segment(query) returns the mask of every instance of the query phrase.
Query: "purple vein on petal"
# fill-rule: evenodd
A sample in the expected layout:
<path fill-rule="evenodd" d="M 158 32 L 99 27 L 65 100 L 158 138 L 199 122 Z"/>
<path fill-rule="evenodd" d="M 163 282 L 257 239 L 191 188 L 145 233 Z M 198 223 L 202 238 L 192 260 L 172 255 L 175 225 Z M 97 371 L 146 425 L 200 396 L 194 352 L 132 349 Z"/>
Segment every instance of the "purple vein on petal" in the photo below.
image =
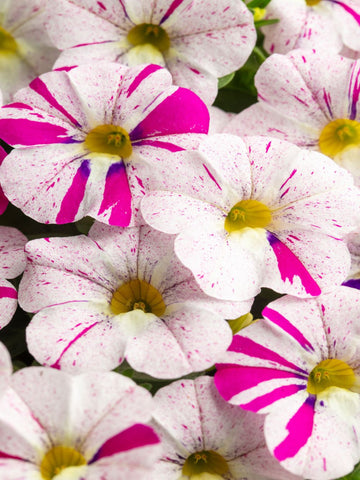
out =
<path fill-rule="evenodd" d="M 178 6 L 180 6 L 183 2 L 183 0 L 173 0 L 173 1 L 169 7 L 165 14 L 162 18 L 159 23 L 160 25 L 168 19 L 172 14 Z"/>
<path fill-rule="evenodd" d="M 354 120 L 357 116 L 357 103 L 359 102 L 360 90 L 360 82 L 359 78 L 360 74 L 360 69 L 359 62 L 354 62 L 352 71 L 350 79 L 348 95 L 349 103 L 349 119 Z"/>
<path fill-rule="evenodd" d="M 90 330 L 100 322 L 95 322 L 95 323 L 87 327 L 80 332 L 75 338 L 71 340 L 61 353 L 60 355 L 55 362 L 51 365 L 50 366 L 51 368 L 55 368 L 60 370 L 61 368 L 60 362 L 63 356 L 70 347 L 78 340 Z"/>
<path fill-rule="evenodd" d="M 263 316 L 268 319 L 274 324 L 275 324 L 279 327 L 294 339 L 298 343 L 299 343 L 302 348 L 307 351 L 314 352 L 314 348 L 309 340 L 287 319 L 277 311 L 267 307 L 266 306 L 262 312 Z"/>
<path fill-rule="evenodd" d="M 132 213 L 131 204 L 131 193 L 124 163 L 122 161 L 114 163 L 110 166 L 106 176 L 103 199 L 98 212 L 99 215 L 111 208 L 111 212 L 108 221 L 110 225 L 115 225 L 124 227 L 129 225 Z"/>
<path fill-rule="evenodd" d="M 78 211 L 80 205 L 85 195 L 86 185 L 91 171 L 90 166 L 90 161 L 86 159 L 82 161 L 82 162 L 75 175 L 71 184 L 62 201 L 60 209 L 56 218 L 56 223 L 61 224 L 73 222 L 75 218 Z"/>
<path fill-rule="evenodd" d="M 304 266 L 291 250 L 268 230 L 267 234 L 267 238 L 272 248 L 277 259 L 278 266 L 282 281 L 284 282 L 288 279 L 292 285 L 295 276 L 299 278 L 303 287 L 308 294 L 313 296 L 317 296 L 321 294 L 321 289 Z"/>
<path fill-rule="evenodd" d="M 314 408 L 316 399 L 316 395 L 309 395 L 309 396 L 287 424 L 286 427 L 288 434 L 286 438 L 274 449 L 274 455 L 280 462 L 285 460 L 288 458 L 293 458 L 307 442 L 312 433 L 314 421 Z"/>
<path fill-rule="evenodd" d="M 272 350 L 261 345 L 257 343 L 253 340 L 249 338 L 245 337 L 241 335 L 234 335 L 232 342 L 227 351 L 237 352 L 253 357 L 259 358 L 273 362 L 303 374 L 307 377 L 309 372 L 300 368 L 296 365 L 290 362 L 280 355 Z"/>
<path fill-rule="evenodd" d="M 29 87 L 43 97 L 49 104 L 55 108 L 65 116 L 74 126 L 81 127 L 80 123 L 61 105 L 59 103 L 51 93 L 44 82 L 38 77 L 33 80 L 29 85 Z"/>

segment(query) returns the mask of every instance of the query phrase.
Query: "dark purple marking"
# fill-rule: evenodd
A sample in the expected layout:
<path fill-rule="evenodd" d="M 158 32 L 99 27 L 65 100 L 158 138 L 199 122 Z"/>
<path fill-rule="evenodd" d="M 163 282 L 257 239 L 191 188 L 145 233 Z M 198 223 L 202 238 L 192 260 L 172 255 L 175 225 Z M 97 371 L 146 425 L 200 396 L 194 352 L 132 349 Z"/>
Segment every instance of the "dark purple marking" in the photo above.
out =
<path fill-rule="evenodd" d="M 253 340 L 249 338 L 239 335 L 235 335 L 230 346 L 228 347 L 228 351 L 237 352 L 253 357 L 259 358 L 270 361 L 276 363 L 305 375 L 306 379 L 308 376 L 308 372 L 302 369 L 295 364 L 290 362 L 276 352 L 257 343 Z"/>
<path fill-rule="evenodd" d="M 17 299 L 17 292 L 15 288 L 7 287 L 0 287 L 0 298 L 5 298 L 3 297 Z"/>
<path fill-rule="evenodd" d="M 307 108 L 308 106 L 308 104 L 303 100 L 295 95 L 292 96 L 300 103 L 306 106 Z"/>
<path fill-rule="evenodd" d="M 108 221 L 110 225 L 115 225 L 124 227 L 129 225 L 132 213 L 131 204 L 131 193 L 124 163 L 121 161 L 111 165 L 107 173 L 104 190 L 103 199 L 98 212 L 99 215 L 111 208 L 111 212 Z"/>
<path fill-rule="evenodd" d="M 240 404 L 241 408 L 252 411 L 253 412 L 257 412 L 276 402 L 277 401 L 295 394 L 302 390 L 306 389 L 306 385 L 285 385 L 287 386 L 282 386 L 245 404 Z"/>
<path fill-rule="evenodd" d="M 68 349 L 80 338 L 84 335 L 95 326 L 100 322 L 95 322 L 95 323 L 87 327 L 83 330 L 72 340 L 68 343 L 68 344 L 64 349 L 56 361 L 49 367 L 55 368 L 60 370 L 61 369 L 60 362 L 61 359 Z"/>
<path fill-rule="evenodd" d="M 26 461 L 28 460 L 21 457 L 16 456 L 7 454 L 7 453 L 0 451 L 0 460 L 1 458 L 8 459 L 12 459 L 24 461 Z"/>
<path fill-rule="evenodd" d="M 357 289 L 359 289 L 360 291 L 360 279 L 350 279 L 342 283 L 342 285 Z"/>
<path fill-rule="evenodd" d="M 303 375 L 301 375 L 275 368 L 255 367 L 231 364 L 216 364 L 217 371 L 214 378 L 215 384 L 221 396 L 227 401 L 236 395 L 246 390 L 253 388 L 263 382 L 275 379 L 304 379 Z"/>
<path fill-rule="evenodd" d="M 331 97 L 329 92 L 326 92 L 325 88 L 323 88 L 323 97 L 326 104 L 327 109 L 329 114 L 332 119 L 333 117 L 333 113 L 331 107 Z"/>
<path fill-rule="evenodd" d="M 23 119 L 0 119 L 0 123 L 1 139 L 10 145 L 21 145 L 26 146 L 41 145 L 61 143 L 75 143 L 77 142 L 68 136 L 68 131 L 62 127 L 45 122 L 38 122 L 33 120 Z"/>
<path fill-rule="evenodd" d="M 99 1 L 97 2 L 100 8 L 104 10 L 107 10 L 103 3 Z"/>
<path fill-rule="evenodd" d="M 160 25 L 168 19 L 178 6 L 180 6 L 183 2 L 183 0 L 173 0 L 173 1 L 169 7 L 165 14 L 162 18 L 159 23 Z"/>
<path fill-rule="evenodd" d="M 184 148 L 169 142 L 162 142 L 164 141 L 145 139 L 147 140 L 141 140 L 133 143 L 134 146 L 150 146 L 164 149 L 168 150 L 172 152 L 182 151 L 185 149 Z"/>
<path fill-rule="evenodd" d="M 211 173 L 208 168 L 207 168 L 205 164 L 203 164 L 203 166 L 207 173 L 211 179 L 216 185 L 219 189 L 220 190 L 222 190 L 221 186 L 218 183 L 215 178 Z"/>
<path fill-rule="evenodd" d="M 127 92 L 127 97 L 129 97 L 136 89 L 142 81 L 153 73 L 162 68 L 158 65 L 151 64 L 142 69 L 141 72 L 135 77 L 133 81 L 130 85 Z"/>
<path fill-rule="evenodd" d="M 314 348 L 309 340 L 304 336 L 302 332 L 297 329 L 291 322 L 278 312 L 266 306 L 262 312 L 262 315 L 268 319 L 279 327 L 285 332 L 296 340 L 299 345 L 307 351 L 315 352 Z"/>
<path fill-rule="evenodd" d="M 290 188 L 289 186 L 280 196 L 280 198 L 282 198 L 289 192 Z"/>
<path fill-rule="evenodd" d="M 297 171 L 297 169 L 294 169 L 289 176 L 284 182 L 281 186 L 280 189 L 280 191 L 293 176 L 294 176 Z"/>
<path fill-rule="evenodd" d="M 321 289 L 301 262 L 289 248 L 270 232 L 267 232 L 267 238 L 272 248 L 277 259 L 278 266 L 282 281 L 286 281 L 287 278 L 292 283 L 295 276 L 299 277 L 301 283 L 308 294 L 313 296 L 317 296 L 321 294 Z"/>
<path fill-rule="evenodd" d="M 90 166 L 90 161 L 86 159 L 83 160 L 74 177 L 70 186 L 63 199 L 58 213 L 56 219 L 56 224 L 64 224 L 73 222 L 77 214 L 80 205 L 83 200 L 85 193 L 87 182 L 91 171 Z"/>
<path fill-rule="evenodd" d="M 360 72 L 359 68 L 356 72 L 355 68 L 358 64 L 355 61 L 353 65 L 354 68 L 351 75 L 350 82 L 350 86 L 348 94 L 350 110 L 349 115 L 350 120 L 355 120 L 355 119 L 357 115 L 357 104 L 359 100 L 360 90 L 360 83 L 359 78 Z M 355 75 L 355 71 L 356 73 L 356 78 L 354 78 Z"/>
<path fill-rule="evenodd" d="M 314 408 L 316 399 L 316 395 L 310 395 L 303 404 L 290 420 L 286 426 L 287 431 L 289 432 L 287 436 L 274 450 L 274 455 L 280 463 L 288 458 L 293 458 L 305 444 L 306 444 L 312 433 L 314 421 Z"/>
<path fill-rule="evenodd" d="M 180 87 L 166 98 L 149 113 L 135 128 L 130 134 L 131 141 L 133 141 L 159 135 L 163 135 L 189 133 L 202 133 L 207 134 L 209 127 L 209 112 L 207 107 L 201 99 L 194 93 L 190 90 Z"/>
<path fill-rule="evenodd" d="M 190 68 L 191 71 L 196 74 L 199 75 L 201 72 L 193 68 Z"/>
<path fill-rule="evenodd" d="M 46 100 L 49 104 L 55 108 L 60 112 L 74 125 L 81 128 L 81 124 L 61 105 L 59 103 L 52 94 L 49 90 L 46 84 L 38 77 L 33 80 L 29 85 L 30 88 L 36 92 Z"/>
<path fill-rule="evenodd" d="M 95 455 L 90 461 L 89 464 L 93 463 L 105 457 L 109 457 L 118 453 L 145 446 L 157 444 L 161 441 L 152 428 L 146 425 L 140 424 L 135 424 L 107 440 L 100 448 Z"/>

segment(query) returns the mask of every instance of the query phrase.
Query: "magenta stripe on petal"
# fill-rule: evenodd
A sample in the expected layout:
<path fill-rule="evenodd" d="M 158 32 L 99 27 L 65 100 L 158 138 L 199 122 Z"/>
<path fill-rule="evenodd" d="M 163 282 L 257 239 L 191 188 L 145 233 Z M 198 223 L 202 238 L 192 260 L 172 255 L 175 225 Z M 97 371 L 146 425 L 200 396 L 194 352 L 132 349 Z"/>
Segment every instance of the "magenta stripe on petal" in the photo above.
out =
<path fill-rule="evenodd" d="M 80 338 L 84 335 L 91 329 L 99 323 L 100 322 L 95 322 L 95 323 L 87 327 L 78 334 L 74 339 L 70 341 L 66 347 L 64 349 L 58 358 L 50 367 L 58 369 L 61 369 L 60 362 L 61 359 L 68 349 Z"/>
<path fill-rule="evenodd" d="M 159 23 L 160 24 L 167 20 L 175 10 L 177 7 L 183 3 L 183 0 L 173 0 L 173 1 L 169 7 L 165 14 L 162 18 Z"/>
<path fill-rule="evenodd" d="M 261 383 L 275 379 L 291 378 L 303 380 L 304 376 L 290 372 L 274 368 L 256 367 L 226 364 L 226 365 L 219 364 L 216 365 L 217 371 L 214 378 L 216 387 L 224 399 L 228 401 L 234 396 Z M 274 389 L 272 385 L 269 389 Z"/>
<path fill-rule="evenodd" d="M 175 152 L 184 150 L 185 149 L 175 144 L 168 142 L 162 142 L 164 141 L 145 139 L 147 140 L 142 140 L 133 143 L 133 146 L 150 146 L 164 149 L 168 150 L 172 152 Z"/>
<path fill-rule="evenodd" d="M 354 62 L 353 66 L 353 70 L 351 75 L 349 92 L 348 92 L 350 112 L 349 113 L 349 118 L 354 121 L 357 116 L 357 104 L 359 100 L 360 92 L 360 83 L 359 79 L 360 73 L 360 69 L 354 69 L 359 64 Z"/>
<path fill-rule="evenodd" d="M 123 162 L 115 163 L 111 165 L 107 173 L 103 199 L 98 213 L 99 215 L 111 207 L 111 213 L 108 222 L 111 225 L 115 225 L 124 227 L 129 225 L 132 213 L 131 204 L 131 193 L 126 173 L 126 168 Z"/>
<path fill-rule="evenodd" d="M 267 318 L 273 323 L 279 326 L 283 330 L 295 339 L 301 346 L 303 348 L 307 351 L 315 352 L 311 343 L 291 322 L 278 312 L 270 308 L 266 307 L 262 312 L 262 315 Z"/>
<path fill-rule="evenodd" d="M 59 224 L 69 223 L 74 221 L 80 205 L 84 197 L 86 186 L 90 172 L 90 160 L 84 160 L 81 164 L 76 173 L 74 177 L 71 185 L 65 195 L 62 201 L 60 209 L 56 218 L 56 223 Z"/>
<path fill-rule="evenodd" d="M 291 250 L 270 232 L 267 232 L 267 238 L 276 256 L 281 279 L 285 282 L 287 278 L 292 283 L 295 276 L 299 277 L 300 280 L 307 293 L 313 296 L 317 296 L 321 294 L 321 290 L 304 266 Z"/>
<path fill-rule="evenodd" d="M 149 114 L 130 134 L 130 140 L 138 140 L 153 136 L 160 135 L 179 134 L 192 132 L 193 133 L 208 133 L 209 125 L 209 113 L 207 107 L 197 95 L 191 91 L 187 89 L 179 87 L 174 93 L 166 98 L 153 110 Z"/>
<path fill-rule="evenodd" d="M 306 389 L 306 385 L 285 385 L 287 386 L 282 386 L 276 389 L 245 404 L 240 404 L 240 407 L 253 412 L 257 412 L 274 403 L 277 401 L 295 394 L 302 390 Z"/>
<path fill-rule="evenodd" d="M 10 298 L 17 299 L 17 292 L 15 288 L 7 287 L 0 287 L 0 298 Z"/>
<path fill-rule="evenodd" d="M 343 2 L 336 0 L 331 0 L 333 4 L 334 3 L 337 4 L 340 6 L 351 15 L 352 15 L 355 20 L 359 25 L 360 27 L 360 15 L 353 9 L 347 5 Z"/>
<path fill-rule="evenodd" d="M 0 451 L 0 459 L 4 458 L 5 459 L 13 459 L 17 460 L 26 461 L 28 461 L 24 459 L 24 458 L 7 454 L 7 453 Z"/>
<path fill-rule="evenodd" d="M 286 430 L 289 432 L 287 436 L 274 450 L 274 455 L 280 463 L 288 458 L 293 458 L 307 442 L 312 433 L 314 421 L 314 408 L 316 399 L 316 395 L 310 395 L 291 419 L 286 426 Z"/>
<path fill-rule="evenodd" d="M 44 82 L 39 78 L 35 78 L 29 85 L 29 87 L 43 97 L 49 104 L 55 108 L 65 116 L 74 125 L 78 127 L 82 126 L 62 105 L 61 106 L 55 98 L 51 93 Z"/>
<path fill-rule="evenodd" d="M 33 110 L 33 108 L 29 105 L 19 102 L 13 102 L 15 103 L 8 104 L 3 106 L 2 108 L 13 108 L 22 109 Z"/>
<path fill-rule="evenodd" d="M 253 340 L 249 338 L 239 335 L 235 335 L 229 348 L 227 350 L 235 352 L 240 352 L 244 354 L 249 356 L 271 361 L 278 363 L 288 368 L 293 369 L 308 376 L 308 372 L 300 368 L 296 365 L 288 361 L 283 357 L 278 354 L 272 350 L 265 347 L 257 343 Z"/>
<path fill-rule="evenodd" d="M 161 66 L 153 64 L 149 64 L 151 65 L 146 66 L 134 79 L 132 83 L 130 85 L 128 89 L 127 96 L 128 97 L 132 94 L 143 80 L 156 71 L 162 68 Z"/>
<path fill-rule="evenodd" d="M 62 127 L 44 122 L 31 121 L 26 119 L 0 119 L 0 126 L 1 138 L 10 145 L 22 145 L 26 146 L 52 144 L 57 143 L 77 143 L 72 138 L 68 136 L 68 131 Z"/>
<path fill-rule="evenodd" d="M 89 463 L 92 463 L 102 458 L 114 455 L 121 452 L 130 450 L 135 448 L 139 448 L 148 445 L 158 444 L 161 441 L 152 428 L 146 425 L 140 424 L 136 424 L 107 440 L 100 448 L 93 458 Z"/>

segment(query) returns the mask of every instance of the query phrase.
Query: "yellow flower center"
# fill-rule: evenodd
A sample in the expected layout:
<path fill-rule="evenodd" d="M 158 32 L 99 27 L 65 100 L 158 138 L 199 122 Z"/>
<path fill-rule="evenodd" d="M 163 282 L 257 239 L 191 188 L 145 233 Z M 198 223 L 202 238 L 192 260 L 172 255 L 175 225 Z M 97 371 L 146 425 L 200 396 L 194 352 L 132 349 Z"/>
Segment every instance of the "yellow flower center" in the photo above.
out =
<path fill-rule="evenodd" d="M 341 360 L 335 359 L 328 359 L 320 362 L 311 372 L 308 379 L 307 387 L 307 391 L 312 394 L 318 394 L 330 387 L 337 387 L 349 390 L 355 385 L 356 379 L 354 371 L 348 364 Z"/>
<path fill-rule="evenodd" d="M 225 228 L 228 233 L 238 231 L 246 227 L 255 228 L 265 228 L 271 222 L 272 218 L 270 209 L 262 203 L 256 200 L 242 200 L 232 207 L 225 220 Z"/>
<path fill-rule="evenodd" d="M 16 53 L 18 49 L 17 43 L 11 34 L 1 27 L 0 28 L 0 53 Z"/>
<path fill-rule="evenodd" d="M 266 9 L 264 8 L 255 7 L 253 10 L 254 21 L 256 22 L 261 20 L 265 17 L 266 13 Z"/>
<path fill-rule="evenodd" d="M 217 475 L 222 475 L 226 474 L 230 470 L 226 461 L 221 455 L 214 451 L 210 450 L 210 451 L 205 450 L 203 451 L 197 452 L 190 455 L 186 460 L 183 466 L 182 471 L 182 475 L 191 477 L 193 475 L 198 475 L 203 473 L 207 473 Z"/>
<path fill-rule="evenodd" d="M 40 472 L 44 480 L 51 480 L 63 470 L 69 467 L 79 466 L 87 464 L 86 460 L 80 452 L 71 447 L 63 446 L 55 446 L 46 453 L 42 460 L 40 467 Z"/>
<path fill-rule="evenodd" d="M 320 135 L 319 144 L 320 151 L 326 155 L 333 158 L 338 154 L 350 147 L 356 146 L 360 146 L 360 122 L 348 119 L 339 119 L 332 121 L 324 127 Z"/>
<path fill-rule="evenodd" d="M 169 37 L 167 33 L 163 28 L 158 25 L 144 23 L 134 26 L 130 31 L 127 36 L 128 41 L 135 46 L 147 44 L 151 44 L 152 45 L 162 52 L 167 50 L 170 46 L 170 41 Z"/>
<path fill-rule="evenodd" d="M 313 6 L 316 5 L 322 1 L 320 0 L 306 0 L 306 4 L 309 6 Z"/>
<path fill-rule="evenodd" d="M 90 131 L 85 138 L 85 145 L 91 152 L 108 154 L 113 155 L 117 155 L 123 158 L 126 158 L 130 156 L 132 152 L 132 145 L 127 131 L 120 126 L 112 125 L 99 125 Z"/>
<path fill-rule="evenodd" d="M 114 293 L 110 304 L 112 312 L 116 315 L 139 309 L 146 313 L 152 313 L 160 318 L 164 314 L 166 307 L 161 294 L 155 287 L 143 280 L 135 279 L 120 286 Z"/>

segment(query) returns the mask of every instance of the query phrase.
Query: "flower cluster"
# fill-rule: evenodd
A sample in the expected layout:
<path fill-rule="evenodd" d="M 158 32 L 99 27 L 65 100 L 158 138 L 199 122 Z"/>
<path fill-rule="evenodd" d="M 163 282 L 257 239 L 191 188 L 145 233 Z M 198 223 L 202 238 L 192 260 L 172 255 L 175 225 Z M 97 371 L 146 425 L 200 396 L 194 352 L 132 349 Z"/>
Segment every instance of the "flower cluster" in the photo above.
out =
<path fill-rule="evenodd" d="M 0 6 L 0 301 L 0 480 L 336 480 L 360 468 L 360 26 L 359 0 L 22 0 L 4 0 Z"/>

